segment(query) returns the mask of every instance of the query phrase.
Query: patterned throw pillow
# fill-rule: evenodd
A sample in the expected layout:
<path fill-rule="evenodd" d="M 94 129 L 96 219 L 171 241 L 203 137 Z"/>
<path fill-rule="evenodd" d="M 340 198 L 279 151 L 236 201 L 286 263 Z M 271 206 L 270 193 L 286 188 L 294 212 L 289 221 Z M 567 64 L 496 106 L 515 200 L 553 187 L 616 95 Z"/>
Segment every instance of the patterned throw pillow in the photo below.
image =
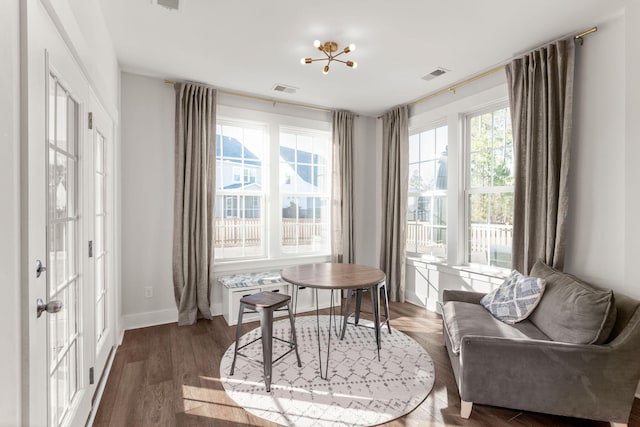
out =
<path fill-rule="evenodd" d="M 514 270 L 502 285 L 486 295 L 481 300 L 481 304 L 496 318 L 508 324 L 513 324 L 521 321 L 527 318 L 533 311 L 538 304 L 545 289 L 546 281 L 540 278 L 526 276 Z"/>

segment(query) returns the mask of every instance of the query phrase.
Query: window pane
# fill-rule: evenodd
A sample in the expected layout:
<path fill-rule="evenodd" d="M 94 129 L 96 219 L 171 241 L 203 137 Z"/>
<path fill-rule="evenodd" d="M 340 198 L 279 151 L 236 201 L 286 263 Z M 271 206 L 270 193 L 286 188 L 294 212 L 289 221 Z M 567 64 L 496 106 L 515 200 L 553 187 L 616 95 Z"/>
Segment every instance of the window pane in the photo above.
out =
<path fill-rule="evenodd" d="M 448 134 L 447 126 L 436 128 L 410 135 L 409 182 L 409 191 L 407 217 L 407 252 L 423 254 L 444 258 L 447 254 L 447 168 Z"/>
<path fill-rule="evenodd" d="M 512 133 L 509 108 L 504 108 L 492 112 L 470 117 L 469 121 L 470 135 L 470 182 L 471 188 L 485 188 L 493 186 L 508 186 L 513 185 L 513 150 Z"/>
<path fill-rule="evenodd" d="M 469 189 L 475 190 L 468 197 L 468 237 L 467 258 L 468 262 L 507 268 L 511 268 L 511 256 L 513 213 L 513 143 L 509 108 L 503 108 L 469 117 L 468 122 L 470 139 L 468 142 L 470 149 Z"/>
<path fill-rule="evenodd" d="M 258 195 L 253 196 L 237 194 L 217 195 L 216 197 L 215 240 L 214 258 L 219 259 L 264 256 L 263 241 L 262 235 L 263 231 L 262 196 Z"/>
<path fill-rule="evenodd" d="M 509 192 L 488 194 L 486 193 L 472 194 L 469 199 L 470 212 L 468 262 L 507 268 L 511 267 L 512 228 L 513 220 L 513 193 Z"/>
<path fill-rule="evenodd" d="M 217 126 L 216 147 L 216 182 L 215 217 L 215 259 L 228 259 L 264 256 L 263 236 L 265 228 L 263 210 L 263 201 L 265 197 L 265 190 L 263 186 L 264 169 L 267 150 L 266 128 L 260 126 L 239 124 L 223 121 Z"/>
<path fill-rule="evenodd" d="M 280 142 L 280 186 L 282 217 L 282 254 L 328 253 L 330 249 L 330 214 L 328 209 L 331 189 L 331 142 L 328 134 L 309 130 L 297 130 L 287 129 L 281 131 Z"/>
<path fill-rule="evenodd" d="M 420 138 L 420 161 L 423 161 L 433 159 L 435 154 L 435 129 L 431 129 L 431 130 L 421 133 Z"/>

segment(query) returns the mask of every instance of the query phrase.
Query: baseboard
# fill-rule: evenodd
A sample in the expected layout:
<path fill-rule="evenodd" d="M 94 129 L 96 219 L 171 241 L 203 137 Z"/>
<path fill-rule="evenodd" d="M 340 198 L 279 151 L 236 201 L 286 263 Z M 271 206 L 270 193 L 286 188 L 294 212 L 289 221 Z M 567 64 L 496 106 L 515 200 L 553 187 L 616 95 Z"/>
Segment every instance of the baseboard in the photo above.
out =
<path fill-rule="evenodd" d="M 90 414 L 86 424 L 86 426 L 92 426 L 103 395 L 104 390 L 111 370 L 117 349 L 117 347 L 113 348 L 109 357 L 104 371 L 100 379 L 100 381 L 97 387 L 95 401 L 93 402 Z"/>
<path fill-rule="evenodd" d="M 123 323 L 123 330 L 127 330 L 152 326 L 176 322 L 178 317 L 177 309 L 173 308 L 172 309 L 168 309 L 150 312 L 141 313 L 126 315 L 122 315 Z"/>
<path fill-rule="evenodd" d="M 122 315 L 123 335 L 125 330 L 147 327 L 170 323 L 177 322 L 178 315 L 177 310 L 172 308 L 163 310 L 126 315 Z M 211 305 L 211 312 L 212 316 L 222 315 L 222 303 L 216 303 Z M 122 338 L 120 336 L 120 344 Z"/>

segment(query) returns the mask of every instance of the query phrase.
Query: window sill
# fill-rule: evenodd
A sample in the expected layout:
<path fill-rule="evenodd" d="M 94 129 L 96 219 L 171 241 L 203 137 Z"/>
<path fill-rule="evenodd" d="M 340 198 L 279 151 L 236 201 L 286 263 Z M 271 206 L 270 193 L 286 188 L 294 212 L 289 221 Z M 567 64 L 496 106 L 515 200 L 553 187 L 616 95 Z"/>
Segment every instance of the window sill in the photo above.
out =
<path fill-rule="evenodd" d="M 229 273 L 277 270 L 293 265 L 330 262 L 330 255 L 307 255 L 292 257 L 247 259 L 222 261 L 224 260 L 215 261 L 213 267 L 215 276 L 217 276 Z"/>
<path fill-rule="evenodd" d="M 509 276 L 510 270 L 502 268 L 478 265 L 451 265 L 441 260 L 433 259 L 429 259 L 413 256 L 407 256 L 407 264 L 409 264 L 417 267 L 432 268 L 446 273 L 463 277 L 468 277 L 480 275 L 491 279 L 504 280 Z"/>

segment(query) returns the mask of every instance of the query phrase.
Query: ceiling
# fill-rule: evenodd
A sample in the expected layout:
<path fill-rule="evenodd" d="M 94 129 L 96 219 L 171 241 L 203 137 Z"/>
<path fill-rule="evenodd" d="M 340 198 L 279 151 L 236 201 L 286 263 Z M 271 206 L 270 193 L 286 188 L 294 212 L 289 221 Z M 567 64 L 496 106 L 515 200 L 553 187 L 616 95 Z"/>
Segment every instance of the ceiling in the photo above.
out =
<path fill-rule="evenodd" d="M 100 0 L 121 68 L 125 71 L 174 80 L 198 81 L 231 91 L 291 102 L 351 111 L 374 116 L 394 106 L 412 101 L 500 64 L 513 57 L 560 37 L 575 34 L 604 22 L 618 14 L 629 0 L 448 0 L 351 0 L 314 2 L 299 0 L 223 1 L 201 0 L 181 0 L 181 10 L 173 11 L 154 4 L 149 0 Z M 322 73 L 323 63 L 300 65 L 301 57 L 319 57 L 323 54 L 312 46 L 315 39 L 337 42 L 340 48 L 355 42 L 357 50 L 344 56 L 358 62 L 358 69 L 350 69 L 342 64 L 334 64 L 327 76 Z M 272 91 L 274 84 L 285 84 L 299 89 L 293 95 Z M 451 71 L 430 81 L 421 79 L 438 66 Z"/>

